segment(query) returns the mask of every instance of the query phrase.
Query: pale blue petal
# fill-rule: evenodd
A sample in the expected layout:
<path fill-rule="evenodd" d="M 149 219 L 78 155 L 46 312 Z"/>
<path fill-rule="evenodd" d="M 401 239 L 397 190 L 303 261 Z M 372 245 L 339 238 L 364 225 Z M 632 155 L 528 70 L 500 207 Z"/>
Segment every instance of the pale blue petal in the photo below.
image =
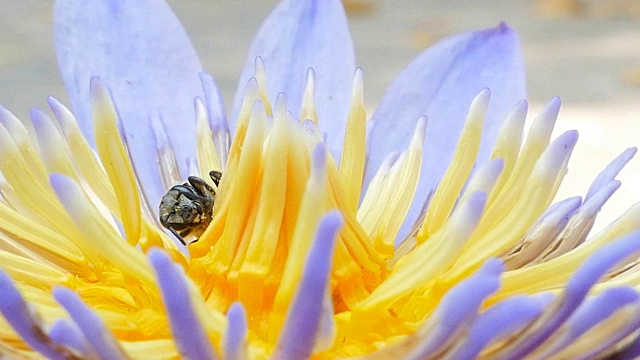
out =
<path fill-rule="evenodd" d="M 149 123 L 150 115 L 159 114 L 164 120 L 176 151 L 178 162 L 182 167 L 187 157 L 195 153 L 195 134 L 193 100 L 195 96 L 202 96 L 202 88 L 199 77 L 202 67 L 183 27 L 163 0 L 111 1 L 58 0 L 55 5 L 54 16 L 56 49 L 60 71 L 75 114 L 84 133 L 94 144 L 89 97 L 89 81 L 92 76 L 99 76 L 110 89 L 124 128 L 135 166 L 143 187 L 152 205 L 158 203 L 164 191 L 158 172 L 153 135 Z"/>
<path fill-rule="evenodd" d="M 213 77 L 209 74 L 205 72 L 200 73 L 200 78 L 205 97 L 204 98 L 211 129 L 220 129 L 228 131 L 228 127 L 224 104 L 221 93 L 220 92 Z"/>
<path fill-rule="evenodd" d="M 225 111 L 223 99 L 213 77 L 207 73 L 201 72 L 200 77 L 205 96 L 204 101 L 207 109 L 207 113 L 215 147 L 217 153 L 223 167 L 226 163 L 230 143 L 230 138 L 229 127 Z"/>
<path fill-rule="evenodd" d="M 246 349 L 248 329 L 246 313 L 242 304 L 238 302 L 234 302 L 229 308 L 227 315 L 228 325 L 225 342 L 225 349 L 224 360 L 241 360 L 246 358 Z"/>
<path fill-rule="evenodd" d="M 635 340 L 624 350 L 618 354 L 610 358 L 610 360 L 627 360 L 638 359 L 640 356 L 640 336 L 637 336 Z"/>
<path fill-rule="evenodd" d="M 595 297 L 586 300 L 577 310 L 567 322 L 568 330 L 568 334 L 565 345 L 569 344 L 594 326 L 608 318 L 618 310 L 627 305 L 638 300 L 638 293 L 632 288 L 626 287 L 615 288 L 607 289 Z"/>
<path fill-rule="evenodd" d="M 404 150 L 408 145 L 419 117 L 425 115 L 429 118 L 420 179 L 411 209 L 400 232 L 400 239 L 405 237 L 416 221 L 428 198 L 449 165 L 471 102 L 482 89 L 489 88 L 492 94 L 486 119 L 482 145 L 477 160 L 479 164 L 488 159 L 501 125 L 518 101 L 525 97 L 525 74 L 519 41 L 516 32 L 503 23 L 492 29 L 467 33 L 441 41 L 423 53 L 406 68 L 391 85 L 372 116 L 373 127 L 368 143 L 369 154 L 365 178 L 365 190 L 381 163 L 392 150 Z"/>
<path fill-rule="evenodd" d="M 633 304 L 629 304 L 630 306 L 634 306 L 636 311 L 635 312 L 636 316 L 632 316 L 626 319 L 627 321 L 613 332 L 609 333 L 609 337 L 604 339 L 593 346 L 589 347 L 585 353 L 581 354 L 581 359 L 589 359 L 602 358 L 602 354 L 608 354 L 609 351 L 622 342 L 628 337 L 635 333 L 637 337 L 637 332 L 640 328 L 640 316 L 637 316 L 640 305 L 637 301 Z M 623 357 L 612 357 L 610 356 L 605 359 L 611 359 L 625 358 Z"/>
<path fill-rule="evenodd" d="M 594 326 L 605 320 L 621 308 L 638 300 L 638 294 L 634 289 L 627 287 L 616 288 L 608 289 L 594 297 L 585 300 L 566 323 L 563 327 L 560 337 L 551 344 L 546 346 L 542 352 L 537 355 L 540 358 L 548 358 L 567 347 L 573 342 Z M 602 347 L 604 344 L 600 343 L 592 346 L 590 350 L 598 352 L 607 349 Z"/>
<path fill-rule="evenodd" d="M 314 242 L 307 259 L 303 275 L 295 297 L 289 309 L 284 326 L 279 338 L 274 359 L 300 360 L 309 358 L 315 345 L 320 326 L 323 298 L 329 282 L 335 242 L 337 238 L 337 234 L 343 222 L 342 217 L 338 211 L 333 211 L 326 214 L 319 224 Z"/>
<path fill-rule="evenodd" d="M 594 195 L 604 186 L 616 177 L 621 170 L 634 156 L 637 152 L 637 148 L 633 147 L 625 150 L 607 165 L 603 171 L 599 173 L 597 177 L 594 180 L 589 189 L 585 198 L 588 199 Z"/>
<path fill-rule="evenodd" d="M 585 261 L 568 282 L 559 302 L 548 309 L 553 312 L 540 326 L 535 328 L 535 332 L 528 333 L 524 340 L 515 347 L 500 355 L 500 359 L 511 359 L 522 358 L 540 345 L 554 333 L 576 310 L 581 304 L 592 287 L 603 275 L 618 262 L 640 250 L 640 232 L 635 232 L 601 248 Z"/>
<path fill-rule="evenodd" d="M 5 319 L 18 334 L 33 350 L 37 351 L 51 359 L 65 359 L 64 350 L 55 344 L 44 332 L 43 327 L 39 320 L 39 318 L 33 311 L 13 283 L 12 279 L 4 271 L 0 270 L 0 311 Z"/>
<path fill-rule="evenodd" d="M 548 240 L 547 245 L 548 245 L 561 234 L 567 225 L 570 219 L 581 205 L 581 197 L 574 197 L 565 199 L 550 206 L 536 222 L 527 232 L 526 237 L 535 237 L 544 234 L 544 238 Z M 540 251 L 524 251 L 521 249 L 517 255 L 509 258 L 506 262 L 507 270 L 513 270 L 518 269 L 528 264 L 540 256 Z M 525 242 L 524 247 L 537 246 L 534 244 L 529 244 Z"/>
<path fill-rule="evenodd" d="M 464 342 L 451 358 L 460 360 L 475 359 L 482 349 L 493 340 L 503 335 L 511 333 L 520 329 L 538 316 L 542 311 L 544 303 L 535 298 L 524 296 L 517 296 L 501 302 L 490 308 L 477 319 L 471 327 Z"/>
<path fill-rule="evenodd" d="M 352 78 L 355 70 L 355 57 L 346 17 L 341 1 L 337 0 L 283 0 L 272 12 L 262 25 L 253 41 L 246 59 L 244 68 L 239 79 L 232 115 L 230 121 L 233 132 L 247 82 L 253 76 L 255 57 L 261 57 L 266 67 L 267 91 L 272 102 L 279 93 L 284 93 L 289 101 L 289 108 L 297 119 L 300 111 L 306 76 L 308 68 L 313 68 L 316 74 L 315 97 L 318 117 L 322 130 L 330 134 L 328 141 L 328 149 L 335 155 L 339 154 L 342 144 L 349 102 L 351 97 Z"/>
<path fill-rule="evenodd" d="M 467 326 L 477 316 L 480 306 L 487 297 L 498 289 L 500 285 L 500 276 L 505 268 L 499 259 L 489 259 L 484 264 L 475 274 L 457 285 L 445 294 L 434 315 L 431 320 L 437 323 L 435 330 L 410 358 L 425 358 L 446 344 L 452 335 L 462 326 Z"/>
<path fill-rule="evenodd" d="M 102 319 L 80 299 L 76 293 L 67 288 L 58 287 L 54 289 L 53 294 L 56 301 L 66 310 L 83 334 L 92 347 L 95 352 L 100 358 L 117 360 L 120 359 L 127 359 L 128 357 Z"/>
<path fill-rule="evenodd" d="M 586 238 L 595 222 L 598 213 L 602 207 L 619 188 L 621 186 L 621 182 L 617 180 L 612 180 L 600 186 L 599 186 L 597 191 L 590 196 L 585 196 L 585 200 L 578 210 L 578 211 L 574 216 L 586 219 L 589 221 L 582 221 L 582 229 L 580 230 L 583 234 L 581 239 L 578 244 L 582 243 Z M 577 227 L 574 231 L 578 231 Z"/>
<path fill-rule="evenodd" d="M 553 204 L 547 208 L 537 221 L 536 224 L 540 224 L 546 219 L 550 217 L 559 218 L 563 218 L 562 223 L 558 223 L 557 227 L 565 228 L 564 226 L 568 220 L 582 204 L 582 199 L 579 195 L 574 197 L 567 198 Z"/>
<path fill-rule="evenodd" d="M 94 359 L 98 358 L 97 355 L 76 324 L 64 318 L 62 318 L 55 321 L 50 328 L 50 337 L 58 343 L 69 347 L 80 353 L 84 359 Z"/>
<path fill-rule="evenodd" d="M 147 254 L 156 275 L 161 290 L 163 302 L 168 315 L 172 334 L 181 355 L 190 359 L 217 359 L 216 354 L 203 328 L 192 304 L 186 278 L 183 270 L 178 265 L 173 263 L 169 256 L 161 250 L 153 248 Z"/>

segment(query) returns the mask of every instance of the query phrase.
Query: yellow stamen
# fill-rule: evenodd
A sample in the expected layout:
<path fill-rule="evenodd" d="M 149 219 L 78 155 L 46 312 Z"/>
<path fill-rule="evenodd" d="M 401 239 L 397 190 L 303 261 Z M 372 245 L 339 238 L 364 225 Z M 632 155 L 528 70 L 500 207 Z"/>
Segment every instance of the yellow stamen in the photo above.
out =
<path fill-rule="evenodd" d="M 369 221 L 371 222 L 372 229 L 369 234 L 378 252 L 386 258 L 393 258 L 395 238 L 407 214 L 417 187 L 421 169 L 423 146 L 426 128 L 426 118 L 420 118 L 407 152 L 402 155 L 391 169 L 389 174 L 384 180 L 384 185 L 376 202 L 371 205 Z M 376 191 L 371 186 L 369 191 Z"/>
<path fill-rule="evenodd" d="M 290 240 L 288 255 L 282 274 L 282 278 L 274 300 L 272 314 L 270 320 L 269 337 L 276 339 L 279 331 L 282 326 L 288 305 L 294 295 L 301 277 L 306 257 L 314 237 L 314 233 L 316 229 L 304 224 L 316 224 L 327 208 L 326 197 L 327 192 L 326 165 L 326 151 L 323 147 L 319 147 L 314 150 L 314 164 L 301 201 L 297 221 Z"/>
<path fill-rule="evenodd" d="M 153 275 L 143 254 L 123 241 L 117 231 L 109 224 L 83 191 L 78 184 L 57 174 L 56 178 L 61 191 L 65 192 L 61 196 L 65 201 L 65 206 L 73 218 L 76 227 L 67 226 L 81 239 L 82 250 L 91 255 L 95 258 L 94 263 L 99 264 L 101 259 L 105 259 L 123 272 L 129 274 L 151 290 L 157 289 Z"/>
<path fill-rule="evenodd" d="M 486 88 L 474 99 L 470 107 L 469 114 L 452 160 L 451 164 L 442 179 L 432 199 L 421 227 L 417 236 L 417 243 L 419 244 L 425 241 L 441 227 L 449 216 L 467 179 L 473 168 L 478 151 L 479 151 L 483 125 L 486 114 L 490 93 Z"/>
<path fill-rule="evenodd" d="M 300 117 L 300 121 L 310 120 L 317 124 L 318 122 L 315 101 L 315 71 L 310 67 L 307 71 L 305 86 L 302 103 Z"/>
<path fill-rule="evenodd" d="M 501 173 L 504 162 L 500 159 L 496 159 L 488 162 L 479 168 L 475 174 L 471 178 L 461 199 L 463 202 L 469 195 L 479 191 L 490 194 L 497 180 Z"/>
<path fill-rule="evenodd" d="M 493 191 L 489 194 L 488 205 L 491 205 L 500 192 L 511 175 L 516 163 L 521 146 L 523 129 L 527 112 L 528 104 L 523 100 L 517 104 L 515 109 L 507 118 L 501 128 L 491 155 L 491 159 L 502 159 L 504 164 L 503 169 L 496 182 Z"/>
<path fill-rule="evenodd" d="M 521 292 L 530 293 L 558 287 L 565 283 L 573 273 L 590 255 L 603 246 L 632 232 L 640 227 L 640 202 L 628 210 L 617 220 L 602 231 L 574 250 L 556 258 L 543 263 L 507 272 L 503 278 L 503 284 L 496 297 L 503 298 L 515 292 Z M 610 281 L 610 286 L 616 286 L 615 279 Z"/>
<path fill-rule="evenodd" d="M 481 228 L 483 224 L 482 219 L 478 227 L 478 231 L 472 236 L 460 257 L 450 271 L 443 277 L 442 282 L 456 282 L 480 266 L 483 259 L 498 255 L 506 249 L 523 235 L 539 217 L 549 205 L 555 195 L 553 187 L 566 173 L 566 162 L 577 139 L 577 132 L 567 132 L 557 139 L 545 152 L 536 165 L 531 176 L 526 183 L 512 210 L 517 216 L 508 217 L 494 227 L 487 231 Z"/>
<path fill-rule="evenodd" d="M 507 216 L 522 194 L 523 188 L 530 177 L 534 167 L 542 153 L 548 146 L 557 115 L 559 100 L 550 102 L 540 113 L 536 118 L 532 124 L 525 144 L 518 157 L 511 175 L 502 188 L 496 187 L 493 192 L 492 196 L 493 200 L 488 207 L 479 227 L 480 232 L 486 231 Z"/>
<path fill-rule="evenodd" d="M 46 220 L 48 224 L 58 232 L 73 239 L 74 235 L 66 226 L 70 221 L 70 219 L 57 199 L 48 182 L 48 178 L 45 180 L 33 174 L 32 168 L 27 165 L 25 160 L 22 156 L 13 140 L 4 126 L 0 125 L 0 171 L 24 203 L 40 216 Z"/>
<path fill-rule="evenodd" d="M 46 151 L 41 151 L 41 157 L 44 161 L 48 173 L 58 173 L 63 174 L 76 180 L 78 179 L 67 145 L 58 129 L 52 122 L 50 118 L 40 111 L 36 116 L 40 116 L 39 123 L 40 127 L 37 133 L 37 137 L 42 149 L 46 149 Z"/>
<path fill-rule="evenodd" d="M 290 126 L 286 120 L 286 106 L 283 99 L 277 103 L 272 127 L 267 138 L 262 162 L 264 163 L 261 186 L 258 191 L 256 208 L 257 212 L 256 219 L 251 221 L 253 227 L 250 233 L 249 244 L 242 262 L 238 279 L 239 289 L 239 299 L 245 304 L 253 304 L 257 307 L 262 306 L 260 294 L 266 278 L 272 270 L 273 263 L 281 232 L 282 219 L 285 208 L 285 196 L 287 188 L 286 178 L 282 177 L 287 171 L 287 160 L 288 144 L 286 127 Z"/>
<path fill-rule="evenodd" d="M 44 263 L 5 251 L 0 250 L 0 260 L 3 270 L 7 271 L 12 278 L 24 284 L 39 288 L 48 288 L 52 284 L 67 283 L 72 277 L 72 275 L 58 267 L 46 262 Z"/>
<path fill-rule="evenodd" d="M 362 70 L 358 69 L 355 74 L 353 81 L 353 87 L 350 108 L 348 116 L 343 148 L 340 161 L 340 174 L 345 192 L 346 211 L 354 213 L 356 212 L 360 196 L 365 163 L 365 156 L 366 114 L 364 105 L 363 84 L 363 77 Z"/>
<path fill-rule="evenodd" d="M 436 277 L 447 269 L 456 260 L 460 249 L 469 238 L 479 219 L 486 200 L 486 193 L 476 193 L 457 209 L 438 232 L 432 235 L 432 239 L 427 243 L 419 244 L 416 249 L 398 261 L 391 274 L 367 299 L 359 304 L 357 309 L 363 312 L 375 309 L 386 310 L 393 302 L 414 291 L 418 288 L 428 286 Z"/>
<path fill-rule="evenodd" d="M 197 142 L 196 146 L 199 170 L 200 174 L 207 174 L 212 170 L 222 170 L 222 165 L 219 160 L 213 141 L 212 133 L 210 128 L 207 114 L 205 106 L 201 99 L 197 98 L 195 103 L 197 127 Z"/>
<path fill-rule="evenodd" d="M 161 180 L 164 187 L 168 189 L 180 181 L 181 178 L 179 168 L 173 147 L 169 143 L 168 135 L 166 133 L 162 120 L 159 115 L 151 116 L 151 126 L 154 133 L 156 143 L 159 171 Z"/>
<path fill-rule="evenodd" d="M 272 115 L 271 103 L 270 103 L 267 90 L 266 69 L 262 58 L 257 57 L 255 61 L 255 71 L 254 76 L 258 83 L 259 95 L 265 108 L 266 115 Z"/>
<path fill-rule="evenodd" d="M 3 107 L 1 110 L 3 119 L 2 124 L 10 135 L 17 149 L 25 161 L 24 165 L 29 169 L 30 173 L 43 183 L 48 182 L 48 174 L 45 166 L 28 134 L 27 130 L 21 122 L 11 113 Z"/>
<path fill-rule="evenodd" d="M 140 200 L 132 165 L 121 139 L 117 126 L 117 114 L 107 90 L 97 79 L 93 79 L 91 84 L 92 108 L 94 123 L 94 130 L 97 148 L 101 159 L 113 188 L 119 206 L 120 220 L 123 226 L 127 241 L 132 245 L 137 244 L 140 238 L 141 226 Z"/>
<path fill-rule="evenodd" d="M 113 188 L 109 179 L 98 159 L 85 138 L 82 134 L 78 126 L 75 118 L 70 111 L 55 99 L 50 98 L 56 117 L 60 124 L 70 151 L 73 155 L 75 162 L 74 164 L 83 179 L 91 179 L 91 181 L 86 181 L 82 183 L 87 185 L 113 214 L 120 218 L 120 212 Z"/>
<path fill-rule="evenodd" d="M 0 204 L 0 218 L 4 221 L 3 229 L 14 236 L 23 240 L 19 245 L 37 253 L 44 257 L 49 261 L 75 273 L 80 272 L 83 267 L 85 262 L 85 258 L 78 248 L 69 244 L 69 240 L 59 233 L 52 231 L 49 227 L 35 222 L 10 209 L 5 204 Z M 13 243 L 16 240 L 3 237 L 0 241 L 0 247 L 8 246 L 9 241 Z"/>
<path fill-rule="evenodd" d="M 237 167 L 233 173 L 234 185 L 227 189 L 226 196 L 231 199 L 226 217 L 234 220 L 225 222 L 223 232 L 213 252 L 214 263 L 213 267 L 217 273 L 224 274 L 228 272 L 239 245 L 237 241 L 243 237 L 251 209 L 245 205 L 255 203 L 256 186 L 262 178 L 255 174 L 262 174 L 262 169 L 256 169 L 256 165 L 262 166 L 262 145 L 265 137 L 266 119 L 265 109 L 261 102 L 256 102 L 253 109 L 243 144 L 236 144 L 233 148 L 242 146 Z"/>

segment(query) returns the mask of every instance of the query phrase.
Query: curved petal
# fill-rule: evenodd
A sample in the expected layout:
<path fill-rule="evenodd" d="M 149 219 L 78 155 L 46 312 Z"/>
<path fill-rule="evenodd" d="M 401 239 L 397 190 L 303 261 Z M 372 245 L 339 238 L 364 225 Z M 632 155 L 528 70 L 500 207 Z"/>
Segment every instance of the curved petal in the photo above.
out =
<path fill-rule="evenodd" d="M 622 169 L 634 156 L 637 152 L 637 148 L 633 147 L 627 149 L 620 154 L 603 169 L 593 181 L 584 199 L 588 199 L 595 195 L 601 188 L 607 185 L 610 181 L 615 179 L 615 178 Z"/>
<path fill-rule="evenodd" d="M 246 313 L 243 306 L 240 302 L 234 302 L 229 308 L 227 315 L 228 327 L 225 340 L 225 348 L 224 359 L 231 360 L 239 360 L 247 358 L 246 350 L 247 346 L 248 327 L 247 322 Z"/>
<path fill-rule="evenodd" d="M 66 310 L 99 357 L 105 359 L 127 359 L 128 357 L 115 337 L 105 324 L 103 319 L 93 310 L 87 306 L 79 296 L 70 289 L 61 287 L 56 287 L 53 291 L 53 295 L 56 301 Z"/>
<path fill-rule="evenodd" d="M 152 248 L 147 255 L 154 269 L 160 288 L 164 305 L 166 309 L 172 334 L 181 355 L 191 359 L 218 359 L 204 329 L 192 304 L 187 281 L 183 269 L 172 262 L 168 254 L 157 248 Z"/>
<path fill-rule="evenodd" d="M 308 359 L 316 343 L 321 321 L 323 298 L 327 289 L 337 234 L 343 223 L 342 217 L 339 212 L 333 211 L 325 215 L 318 226 L 314 243 L 309 253 L 302 278 L 296 295 L 289 309 L 284 326 L 279 338 L 274 359 Z"/>
<path fill-rule="evenodd" d="M 313 68 L 317 76 L 315 83 L 315 98 L 318 117 L 322 130 L 333 135 L 328 140 L 328 147 L 335 156 L 339 157 L 345 127 L 355 63 L 353 46 L 344 10 L 339 0 L 283 0 L 273 11 L 261 26 L 249 50 L 243 71 L 240 76 L 230 123 L 233 132 L 248 80 L 253 76 L 255 57 L 261 57 L 266 67 L 267 81 L 267 91 L 273 103 L 280 92 L 286 94 L 290 111 L 297 117 L 300 112 L 305 85 L 305 78 L 308 68 Z"/>
<path fill-rule="evenodd" d="M 84 359 L 98 359 L 98 356 L 89 343 L 82 332 L 75 323 L 65 318 L 59 318 L 51 325 L 50 334 L 51 339 L 58 343 L 73 349 L 81 354 Z"/>
<path fill-rule="evenodd" d="M 56 345 L 46 334 L 40 317 L 23 297 L 12 281 L 11 277 L 2 270 L 0 270 L 0 313 L 14 330 L 33 350 L 37 351 L 51 359 L 65 359 L 64 349 Z"/>
<path fill-rule="evenodd" d="M 203 96 L 199 76 L 202 66 L 182 26 L 165 2 L 161 0 L 107 1 L 58 0 L 55 5 L 54 24 L 57 57 L 61 74 L 71 101 L 72 107 L 85 136 L 93 143 L 89 94 L 89 81 L 92 76 L 99 76 L 110 89 L 125 131 L 136 169 L 151 203 L 156 205 L 164 192 L 158 172 L 157 159 L 153 135 L 149 123 L 151 115 L 159 114 L 166 122 L 167 131 L 171 136 L 179 163 L 184 167 L 185 159 L 195 154 L 195 134 L 193 100 L 194 96 Z"/>
<path fill-rule="evenodd" d="M 215 148 L 217 154 L 223 167 L 225 166 L 228 156 L 228 152 L 230 145 L 230 141 L 229 128 L 222 96 L 213 77 L 205 72 L 201 72 L 200 77 L 205 97 L 204 99 L 207 110 L 207 114 Z"/>
<path fill-rule="evenodd" d="M 637 359 L 640 355 L 640 336 L 637 336 L 631 343 L 628 347 L 619 353 L 611 357 L 611 359 L 619 360 L 628 359 Z"/>
<path fill-rule="evenodd" d="M 517 296 L 501 302 L 490 308 L 484 313 L 478 317 L 474 323 L 470 327 L 468 335 L 462 344 L 451 357 L 453 359 L 475 359 L 485 346 L 495 339 L 518 330 L 530 322 L 541 313 L 545 303 L 538 298 L 523 296 Z"/>
<path fill-rule="evenodd" d="M 520 335 L 518 340 L 512 342 L 500 351 L 500 355 L 492 354 L 492 358 L 499 359 L 515 359 L 523 358 L 547 340 L 576 310 L 581 304 L 591 289 L 602 276 L 617 263 L 640 250 L 640 232 L 636 231 L 602 247 L 587 259 L 573 275 L 566 285 L 563 293 L 556 303 L 549 306 L 538 320 Z"/>
<path fill-rule="evenodd" d="M 386 155 L 392 151 L 407 147 L 416 122 L 421 115 L 427 115 L 429 120 L 420 180 L 412 206 L 398 238 L 404 238 L 417 219 L 426 201 L 449 165 L 459 136 L 463 127 L 469 105 L 476 95 L 484 88 L 490 88 L 492 96 L 485 122 L 483 140 L 477 159 L 479 164 L 488 159 L 501 125 L 517 102 L 525 96 L 525 75 L 518 35 L 509 27 L 503 23 L 494 28 L 462 34 L 442 41 L 423 53 L 406 68 L 390 86 L 371 119 L 373 126 L 368 143 L 369 155 L 365 179 L 365 190 Z"/>
<path fill-rule="evenodd" d="M 540 358 L 547 358 L 567 347 L 573 342 L 589 330 L 605 321 L 620 309 L 638 300 L 638 294 L 632 287 L 622 287 L 618 288 L 610 288 L 591 298 L 587 298 L 575 312 L 567 321 L 565 325 L 565 332 L 561 334 L 558 340 L 547 346 L 540 356 Z"/>
<path fill-rule="evenodd" d="M 437 350 L 449 344 L 450 339 L 461 326 L 469 326 L 476 319 L 480 306 L 485 299 L 500 287 L 500 276 L 504 270 L 503 263 L 498 259 L 493 258 L 486 261 L 476 273 L 463 281 L 446 293 L 430 321 L 436 324 L 431 327 L 429 322 L 422 327 L 434 329 L 427 339 L 407 358 L 416 359 L 426 358 L 431 354 L 437 354 Z"/>

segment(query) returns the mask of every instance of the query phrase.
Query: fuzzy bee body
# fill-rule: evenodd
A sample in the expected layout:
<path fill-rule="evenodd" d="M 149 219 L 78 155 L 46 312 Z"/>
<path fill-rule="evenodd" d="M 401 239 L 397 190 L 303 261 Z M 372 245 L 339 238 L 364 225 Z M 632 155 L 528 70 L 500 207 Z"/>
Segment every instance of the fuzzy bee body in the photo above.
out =
<path fill-rule="evenodd" d="M 159 218 L 162 225 L 169 230 L 186 246 L 185 237 L 193 236 L 197 238 L 204 232 L 211 221 L 215 202 L 216 193 L 214 189 L 201 178 L 191 175 L 186 183 L 174 186 L 168 190 L 163 197 L 159 206 Z M 212 170 L 209 174 L 213 182 L 218 186 L 222 173 Z"/>

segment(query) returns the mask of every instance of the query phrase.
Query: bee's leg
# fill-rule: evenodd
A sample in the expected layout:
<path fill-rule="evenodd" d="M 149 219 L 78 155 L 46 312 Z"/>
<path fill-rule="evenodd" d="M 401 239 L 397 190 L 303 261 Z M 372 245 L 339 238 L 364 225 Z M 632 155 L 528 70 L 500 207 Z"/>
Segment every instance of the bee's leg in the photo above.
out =
<path fill-rule="evenodd" d="M 212 180 L 216 186 L 219 186 L 219 183 L 221 179 L 222 173 L 218 171 L 214 170 L 213 170 L 209 172 L 209 174 Z"/>
<path fill-rule="evenodd" d="M 189 185 L 185 183 L 185 184 L 181 185 L 177 185 L 172 188 L 172 190 L 176 190 L 179 194 L 183 195 L 188 198 L 188 199 L 193 200 L 199 199 L 200 195 L 196 193 L 195 192 Z"/>
<path fill-rule="evenodd" d="M 191 232 L 193 230 L 189 229 L 187 229 L 180 232 L 181 237 L 183 237 L 188 236 Z M 197 239 L 189 243 L 190 244 L 197 241 L 199 239 L 195 238 Z M 184 237 L 183 240 L 184 242 Z"/>
<path fill-rule="evenodd" d="M 172 227 L 168 227 L 168 228 L 171 232 L 182 244 L 186 246 L 187 245 L 186 242 L 181 233 L 179 233 Z"/>
<path fill-rule="evenodd" d="M 191 200 L 205 201 L 207 200 L 203 193 L 199 189 L 194 186 L 194 189 L 189 188 L 186 184 L 184 185 L 178 185 L 173 187 L 173 190 L 177 191 L 188 199 Z M 204 181 L 194 176 L 189 178 L 192 185 L 193 186 L 191 182 L 191 178 L 197 179 L 203 182 Z M 206 183 L 204 184 L 210 188 Z"/>
<path fill-rule="evenodd" d="M 188 181 L 195 190 L 196 190 L 199 195 L 203 196 L 207 194 L 207 193 L 211 194 L 215 194 L 215 192 L 213 188 L 202 179 L 198 177 L 194 176 L 190 176 L 189 178 L 188 176 Z"/>

